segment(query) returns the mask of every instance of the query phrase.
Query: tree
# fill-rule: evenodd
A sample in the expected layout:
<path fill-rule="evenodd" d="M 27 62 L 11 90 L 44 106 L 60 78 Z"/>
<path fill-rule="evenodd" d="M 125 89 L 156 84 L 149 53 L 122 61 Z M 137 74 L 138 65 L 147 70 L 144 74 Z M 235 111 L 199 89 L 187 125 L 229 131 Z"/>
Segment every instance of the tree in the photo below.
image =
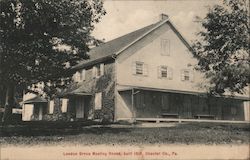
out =
<path fill-rule="evenodd" d="M 242 94 L 246 91 L 244 89 L 249 85 L 250 77 L 250 69 L 249 65 L 250 61 L 249 56 L 249 10 L 249 3 L 245 0 L 224 0 L 222 5 L 216 5 L 209 9 L 209 11 L 204 19 L 200 19 L 203 30 L 198 33 L 198 38 L 193 44 L 195 58 L 196 57 L 199 61 L 197 69 L 205 73 L 205 77 L 210 80 L 210 85 L 209 89 L 211 94 L 222 94 L 228 91 L 233 94 L 238 93 Z"/>
<path fill-rule="evenodd" d="M 102 2 L 97 0 L 0 0 L 0 7 L 0 84 L 1 92 L 5 94 L 5 112 L 2 120 L 7 121 L 12 111 L 13 99 L 16 87 L 30 88 L 31 85 L 39 82 L 43 82 L 45 90 L 50 95 L 56 88 L 64 87 L 70 82 L 72 74 L 69 67 L 73 66 L 80 60 L 88 58 L 89 45 L 95 44 L 99 41 L 90 35 L 94 28 L 94 24 L 99 22 L 101 16 L 105 14 Z"/>

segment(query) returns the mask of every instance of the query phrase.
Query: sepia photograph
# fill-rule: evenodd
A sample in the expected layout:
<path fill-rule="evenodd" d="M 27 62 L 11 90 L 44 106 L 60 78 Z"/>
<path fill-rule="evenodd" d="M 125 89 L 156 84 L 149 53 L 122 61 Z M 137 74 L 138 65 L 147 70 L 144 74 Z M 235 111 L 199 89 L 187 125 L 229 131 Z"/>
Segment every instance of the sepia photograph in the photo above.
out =
<path fill-rule="evenodd" d="M 250 160 L 250 39 L 249 0 L 244 0 L 0 0 L 0 160 L 189 160 Z"/>

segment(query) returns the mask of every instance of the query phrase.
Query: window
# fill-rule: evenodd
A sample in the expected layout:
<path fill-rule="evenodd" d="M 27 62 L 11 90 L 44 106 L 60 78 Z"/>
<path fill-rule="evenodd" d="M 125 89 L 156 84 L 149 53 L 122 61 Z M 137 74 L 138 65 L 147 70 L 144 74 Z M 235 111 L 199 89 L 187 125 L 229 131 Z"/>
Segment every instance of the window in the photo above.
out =
<path fill-rule="evenodd" d="M 161 55 L 168 56 L 170 55 L 170 41 L 167 39 L 161 39 Z"/>
<path fill-rule="evenodd" d="M 193 78 L 193 72 L 189 70 L 182 70 L 181 73 L 181 80 L 184 81 L 193 81 L 194 76 Z"/>
<path fill-rule="evenodd" d="M 80 82 L 81 80 L 81 75 L 79 71 L 77 71 L 74 75 L 74 81 L 76 82 Z"/>
<path fill-rule="evenodd" d="M 102 76 L 101 75 L 101 69 L 100 65 L 97 65 L 96 68 L 96 77 Z"/>
<path fill-rule="evenodd" d="M 171 67 L 165 66 L 159 66 L 158 69 L 158 78 L 165 78 L 172 79 L 173 75 L 173 71 Z"/>
<path fill-rule="evenodd" d="M 137 62 L 136 65 L 136 74 L 141 75 L 143 74 L 143 63 Z"/>
<path fill-rule="evenodd" d="M 68 100 L 69 99 L 63 98 L 61 100 L 61 109 L 62 113 L 63 113 L 67 112 Z"/>
<path fill-rule="evenodd" d="M 102 92 L 98 92 L 100 93 L 96 93 L 95 96 L 95 110 L 100 110 L 102 107 Z"/>
<path fill-rule="evenodd" d="M 161 68 L 161 77 L 166 78 L 167 78 L 168 74 L 167 69 L 167 67 L 163 66 Z"/>
<path fill-rule="evenodd" d="M 80 71 L 77 71 L 74 75 L 74 81 L 76 82 L 80 82 L 85 80 L 85 74 L 86 70 L 84 69 Z"/>
<path fill-rule="evenodd" d="M 49 114 L 53 114 L 54 110 L 54 100 L 50 100 L 49 103 L 49 111 L 48 109 Z"/>
<path fill-rule="evenodd" d="M 132 66 L 133 74 L 136 75 L 142 75 L 147 76 L 148 74 L 148 69 L 146 68 L 148 68 L 146 64 L 142 62 L 136 61 L 137 62 L 133 62 L 133 68 Z"/>
<path fill-rule="evenodd" d="M 185 70 L 184 73 L 184 79 L 185 81 L 189 81 L 190 80 L 190 76 L 189 71 Z"/>
<path fill-rule="evenodd" d="M 95 66 L 94 65 L 92 71 L 93 77 L 94 78 L 98 78 L 102 76 L 103 74 L 104 76 L 104 64 L 102 63 L 103 64 L 99 64 Z"/>

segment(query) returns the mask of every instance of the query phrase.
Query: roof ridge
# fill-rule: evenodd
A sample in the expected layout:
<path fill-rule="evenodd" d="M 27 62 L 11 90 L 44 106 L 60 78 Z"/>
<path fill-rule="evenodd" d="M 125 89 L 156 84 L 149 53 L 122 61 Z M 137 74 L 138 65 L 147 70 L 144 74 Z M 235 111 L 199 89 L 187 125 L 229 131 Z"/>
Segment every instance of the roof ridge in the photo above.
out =
<path fill-rule="evenodd" d="M 155 22 L 157 23 L 153 23 L 149 25 L 143 27 L 131 32 L 127 33 L 115 38 L 103 43 L 102 43 L 98 46 L 91 48 L 92 49 L 97 48 L 95 47 L 100 47 L 100 46 L 110 42 L 113 41 L 115 41 L 119 39 L 125 37 L 123 36 L 127 36 L 139 31 L 146 29 L 148 27 L 150 27 L 158 23 L 161 23 L 159 22 Z"/>

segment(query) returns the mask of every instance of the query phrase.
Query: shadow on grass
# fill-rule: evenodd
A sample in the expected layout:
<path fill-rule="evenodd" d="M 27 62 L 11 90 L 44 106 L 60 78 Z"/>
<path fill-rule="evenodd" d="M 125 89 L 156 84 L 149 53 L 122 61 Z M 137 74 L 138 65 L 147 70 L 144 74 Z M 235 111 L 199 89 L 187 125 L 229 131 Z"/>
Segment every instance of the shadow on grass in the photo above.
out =
<path fill-rule="evenodd" d="M 25 124 L 0 126 L 0 137 L 22 136 L 24 137 L 37 136 L 55 136 L 74 135 L 78 135 L 83 133 L 86 134 L 94 134 L 98 135 L 108 133 L 116 134 L 128 132 L 132 132 L 130 128 L 113 128 L 106 125 L 103 125 L 99 123 L 93 122 L 74 122 L 76 123 L 70 122 L 60 122 L 58 123 L 45 122 L 41 123 L 27 123 Z"/>
<path fill-rule="evenodd" d="M 148 127 L 138 129 L 137 127 L 124 127 L 128 125 L 126 125 L 123 127 L 115 128 L 108 125 L 104 125 L 96 122 L 90 121 L 83 122 L 39 122 L 25 123 L 13 125 L 8 125 L 6 126 L 0 125 L 0 137 L 23 136 L 23 137 L 38 136 L 60 136 L 86 134 L 100 135 L 103 134 L 116 134 L 134 132 L 138 130 L 163 130 L 166 132 L 173 130 L 177 132 L 196 131 L 198 132 L 202 130 L 226 131 L 235 132 L 241 132 L 241 131 L 250 133 L 250 128 L 249 124 L 227 124 L 219 123 L 221 124 L 207 123 L 201 123 L 197 122 L 189 123 L 179 123 L 175 125 L 166 127 L 156 127 L 145 129 Z"/>

